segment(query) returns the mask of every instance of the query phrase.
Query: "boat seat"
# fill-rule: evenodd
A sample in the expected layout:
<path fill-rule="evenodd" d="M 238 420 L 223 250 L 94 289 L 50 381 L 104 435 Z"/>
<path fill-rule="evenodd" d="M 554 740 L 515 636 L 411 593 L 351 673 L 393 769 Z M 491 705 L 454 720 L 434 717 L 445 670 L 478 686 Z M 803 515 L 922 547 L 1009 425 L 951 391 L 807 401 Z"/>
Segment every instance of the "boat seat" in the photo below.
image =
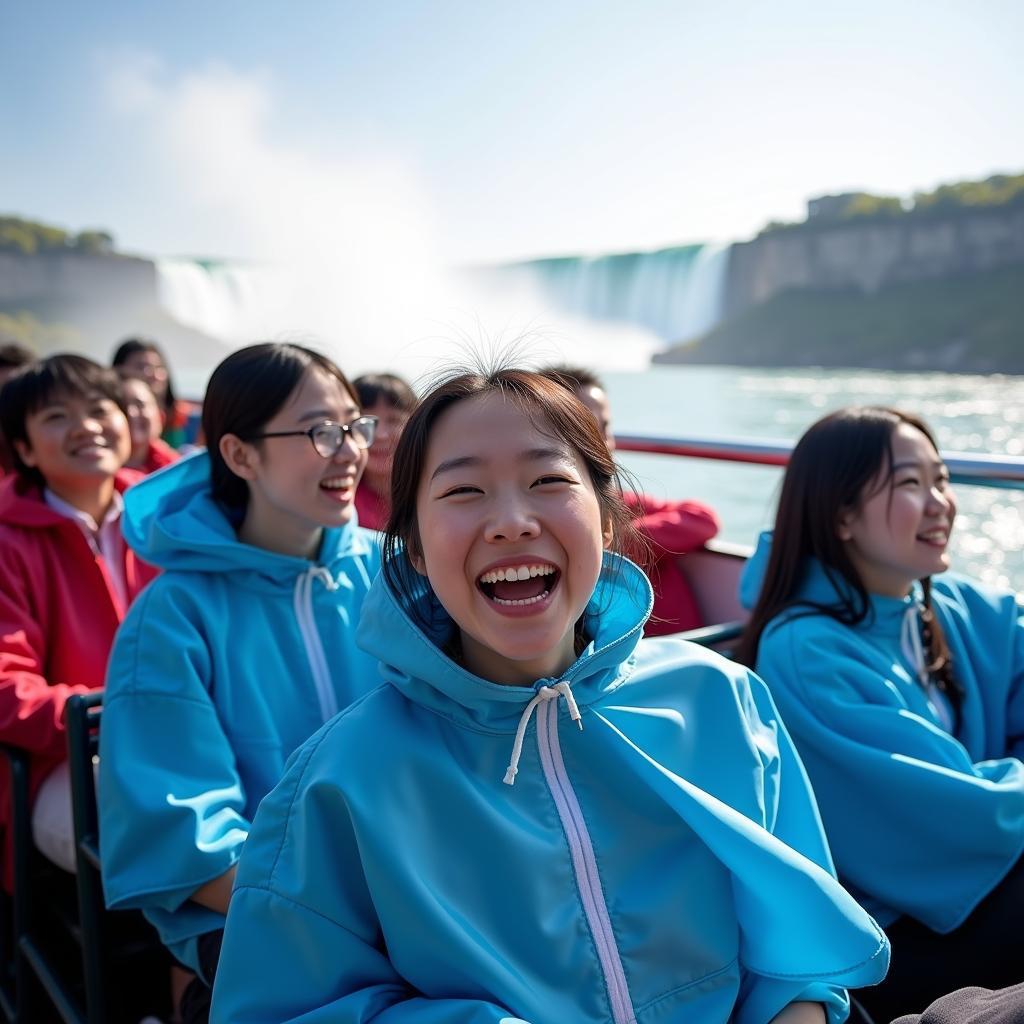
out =
<path fill-rule="evenodd" d="M 10 774 L 14 893 L 0 895 L 0 1012 L 7 1024 L 133 1024 L 147 1013 L 169 1007 L 169 956 L 139 911 L 107 911 L 104 906 L 100 870 L 94 762 L 97 750 L 102 691 L 72 697 L 65 706 L 77 871 L 74 876 L 50 863 L 35 847 L 32 837 L 29 789 L 29 755 L 20 749 L 0 744 Z"/>
<path fill-rule="evenodd" d="M 732 657 L 731 643 L 741 636 L 744 624 L 741 620 L 716 624 L 673 634 L 674 638 L 681 639 L 713 649 L 727 657 Z"/>
<path fill-rule="evenodd" d="M 10 793 L 10 819 L 13 892 L 0 895 L 0 1009 L 7 1024 L 49 1024 L 63 1020 L 72 1024 L 85 1020 L 80 1011 L 85 1002 L 83 978 L 74 953 L 80 939 L 73 877 L 51 863 L 36 850 L 31 833 L 31 811 L 29 795 L 29 753 L 19 748 L 0 743 L 0 754 L 8 770 Z"/>
<path fill-rule="evenodd" d="M 703 548 L 678 557 L 677 564 L 695 596 L 702 620 L 709 625 L 673 634 L 673 636 L 713 649 L 727 657 L 731 657 L 732 647 L 742 632 L 748 613 L 740 604 L 738 598 L 739 577 L 751 549 L 747 547 L 711 539 Z"/>
<path fill-rule="evenodd" d="M 66 714 L 77 870 L 77 898 L 81 940 L 80 953 L 85 998 L 83 1024 L 108 1024 L 119 1021 L 136 1021 L 146 1013 L 168 1009 L 171 958 L 160 942 L 156 932 L 139 911 L 107 911 L 104 901 L 101 872 L 95 766 L 97 762 L 102 705 L 102 690 L 72 697 L 68 700 Z"/>

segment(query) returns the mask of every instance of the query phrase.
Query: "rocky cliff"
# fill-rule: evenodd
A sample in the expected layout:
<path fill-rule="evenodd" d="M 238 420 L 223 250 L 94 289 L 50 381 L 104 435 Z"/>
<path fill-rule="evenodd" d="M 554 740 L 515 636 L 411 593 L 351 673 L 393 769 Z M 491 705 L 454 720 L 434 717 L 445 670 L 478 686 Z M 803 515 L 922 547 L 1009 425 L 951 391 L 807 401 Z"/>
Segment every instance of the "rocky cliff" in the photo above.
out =
<path fill-rule="evenodd" d="M 705 335 L 655 356 L 654 362 L 762 366 L 862 367 L 897 370 L 1024 374 L 1024 262 L 990 270 L 940 278 L 889 283 L 868 294 L 856 287 L 838 289 L 789 288 L 726 319 Z"/>
<path fill-rule="evenodd" d="M 724 313 L 727 318 L 788 290 L 855 290 L 868 295 L 888 286 L 909 282 L 967 276 L 1017 263 L 1024 263 L 1024 202 L 1008 206 L 977 210 L 963 209 L 948 214 L 906 215 L 880 221 L 867 218 L 817 224 L 811 220 L 804 224 L 767 231 L 750 242 L 735 244 L 731 250 L 725 290 Z"/>
<path fill-rule="evenodd" d="M 73 253 L 44 253 L 29 255 L 0 251 L 0 303 L 8 305 L 20 302 L 58 301 L 68 304 L 98 305 L 111 302 L 156 303 L 156 269 L 152 262 L 138 258 L 106 254 L 88 255 Z"/>
<path fill-rule="evenodd" d="M 12 315 L 29 314 L 42 324 L 59 326 L 64 329 L 47 333 L 41 338 L 24 338 L 45 356 L 51 347 L 73 348 L 105 363 L 120 340 L 131 335 L 148 335 L 165 347 L 174 362 L 203 365 L 209 361 L 211 348 L 222 348 L 221 343 L 174 320 L 158 303 L 157 268 L 151 260 L 108 253 L 47 252 L 28 254 L 0 251 L 0 312 Z"/>

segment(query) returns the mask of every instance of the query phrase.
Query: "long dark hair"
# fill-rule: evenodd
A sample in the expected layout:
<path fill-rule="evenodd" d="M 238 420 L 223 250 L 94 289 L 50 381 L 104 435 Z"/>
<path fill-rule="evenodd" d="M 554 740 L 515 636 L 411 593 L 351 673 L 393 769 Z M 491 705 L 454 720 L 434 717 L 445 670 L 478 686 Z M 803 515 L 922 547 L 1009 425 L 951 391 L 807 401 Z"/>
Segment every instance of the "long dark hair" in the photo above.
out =
<path fill-rule="evenodd" d="M 593 416 L 568 390 L 538 373 L 520 369 L 502 368 L 491 371 L 453 371 L 430 390 L 407 421 L 395 451 L 391 483 L 391 514 L 383 537 L 383 572 L 394 593 L 409 595 L 413 592 L 417 578 L 409 559 L 422 553 L 416 511 L 418 489 L 424 469 L 429 440 L 436 420 L 448 409 L 462 401 L 494 392 L 519 405 L 534 422 L 571 447 L 583 461 L 596 493 L 604 522 L 611 528 L 611 549 L 619 551 L 631 535 L 631 516 L 622 499 L 618 471 Z"/>
<path fill-rule="evenodd" d="M 825 614 L 850 627 L 866 619 L 871 607 L 869 594 L 836 531 L 842 512 L 858 508 L 873 483 L 875 492 L 891 484 L 893 434 L 902 423 L 919 430 L 937 450 L 933 434 L 920 418 L 888 407 L 866 406 L 841 409 L 812 424 L 794 448 L 786 470 L 779 501 L 771 549 L 759 596 L 737 650 L 737 660 L 754 668 L 762 634 L 770 621 L 788 608 L 799 607 L 799 614 Z M 952 704 L 958 719 L 963 690 L 955 679 L 950 651 L 940 624 L 932 608 L 930 577 L 921 580 L 923 592 L 922 637 L 928 657 L 927 669 Z M 818 603 L 799 597 L 799 588 L 810 559 L 818 560 L 837 592 L 834 603 Z"/>
<path fill-rule="evenodd" d="M 211 463 L 211 484 L 214 497 L 230 510 L 245 510 L 249 496 L 248 484 L 228 467 L 220 452 L 220 440 L 227 434 L 233 434 L 245 441 L 258 434 L 286 403 L 306 374 L 314 367 L 337 379 L 357 405 L 357 396 L 344 374 L 330 359 L 310 349 L 291 343 L 265 342 L 240 349 L 223 360 L 211 375 L 203 402 L 202 425 Z"/>

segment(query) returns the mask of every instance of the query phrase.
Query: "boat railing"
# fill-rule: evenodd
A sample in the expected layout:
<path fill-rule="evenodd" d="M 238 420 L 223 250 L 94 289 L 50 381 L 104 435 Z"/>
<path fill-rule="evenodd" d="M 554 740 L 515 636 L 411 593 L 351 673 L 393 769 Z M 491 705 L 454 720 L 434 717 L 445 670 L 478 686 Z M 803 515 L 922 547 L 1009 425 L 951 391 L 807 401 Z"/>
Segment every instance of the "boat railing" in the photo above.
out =
<path fill-rule="evenodd" d="M 740 633 L 748 613 L 738 600 L 739 581 L 743 564 L 752 551 L 750 547 L 714 539 L 702 549 L 679 557 L 680 569 L 689 582 L 707 626 L 684 634 L 686 639 L 727 651 Z M 744 439 L 627 434 L 616 434 L 617 449 L 621 452 L 642 453 L 782 467 L 788 462 L 794 444 L 781 440 L 757 441 Z M 944 451 L 942 455 L 954 483 L 1024 490 L 1024 457 Z"/>
<path fill-rule="evenodd" d="M 615 434 L 618 451 L 654 454 L 782 467 L 787 465 L 794 443 L 782 440 L 756 441 L 745 439 L 639 434 Z M 1024 489 L 1024 456 L 944 451 L 942 455 L 954 483 L 1013 489 Z"/>

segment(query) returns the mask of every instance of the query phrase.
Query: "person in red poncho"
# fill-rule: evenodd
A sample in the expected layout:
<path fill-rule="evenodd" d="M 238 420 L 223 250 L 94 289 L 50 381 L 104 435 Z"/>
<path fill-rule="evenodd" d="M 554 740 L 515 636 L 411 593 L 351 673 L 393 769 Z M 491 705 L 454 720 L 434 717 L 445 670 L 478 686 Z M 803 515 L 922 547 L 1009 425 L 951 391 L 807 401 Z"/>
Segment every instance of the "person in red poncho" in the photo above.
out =
<path fill-rule="evenodd" d="M 717 515 L 709 506 L 693 500 L 666 501 L 641 493 L 623 492 L 625 503 L 635 517 L 634 526 L 650 550 L 629 553 L 641 565 L 651 580 L 655 595 L 653 611 L 645 629 L 646 636 L 661 636 L 700 627 L 705 624 L 691 588 L 677 561 L 678 556 L 700 548 L 718 533 L 720 525 Z M 546 376 L 572 391 L 596 417 L 610 451 L 615 451 L 615 440 L 612 432 L 610 408 L 603 382 L 596 374 L 582 367 L 554 366 L 540 371 Z"/>
<path fill-rule="evenodd" d="M 393 452 L 405 423 L 417 405 L 418 399 L 412 387 L 400 377 L 389 373 L 374 373 L 358 377 L 353 382 L 363 414 L 377 416 L 378 423 L 375 439 L 368 453 L 368 460 L 356 493 L 355 501 L 359 525 L 374 530 L 384 530 L 390 515 L 391 465 Z"/>
<path fill-rule="evenodd" d="M 130 452 L 130 437 L 118 375 L 79 355 L 56 355 L 26 367 L 6 382 L 0 395 L 0 426 L 11 447 L 15 472 L 0 481 L 0 741 L 29 751 L 33 838 L 44 854 L 64 869 L 74 870 L 69 781 L 67 776 L 64 710 L 68 697 L 102 687 L 113 636 L 129 604 L 156 572 L 128 550 L 120 531 L 121 492 L 141 476 L 122 467 Z M 0 777 L 0 830 L 6 832 L 10 816 L 7 770 Z M 10 888 L 10 836 L 4 836 L 4 882 Z"/>

